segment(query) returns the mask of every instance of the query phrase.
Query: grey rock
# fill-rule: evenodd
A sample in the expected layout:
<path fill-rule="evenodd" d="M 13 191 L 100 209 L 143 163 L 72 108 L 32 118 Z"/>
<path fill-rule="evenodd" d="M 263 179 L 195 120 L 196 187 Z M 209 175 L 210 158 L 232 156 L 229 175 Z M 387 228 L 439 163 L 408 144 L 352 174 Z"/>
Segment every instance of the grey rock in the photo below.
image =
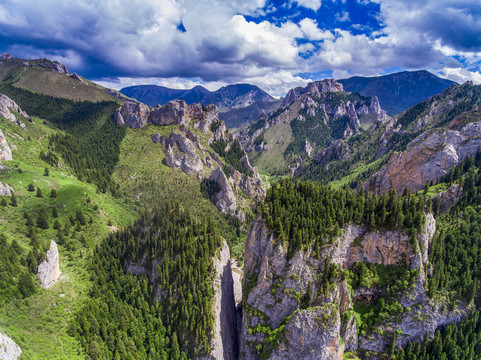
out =
<path fill-rule="evenodd" d="M 66 66 L 57 61 L 53 61 L 53 66 L 52 64 L 53 70 L 54 70 L 59 73 L 69 74 Z"/>
<path fill-rule="evenodd" d="M 222 248 L 220 249 L 219 258 L 214 258 L 215 277 L 214 280 L 214 291 L 215 289 L 213 310 L 214 318 L 214 329 L 212 343 L 212 351 L 209 356 L 196 359 L 209 360 L 233 360 L 238 358 L 238 349 L 237 316 L 234 292 L 234 286 L 229 247 L 224 239 Z"/>
<path fill-rule="evenodd" d="M 223 213 L 228 214 L 235 216 L 237 209 L 237 205 L 234 193 L 232 187 L 222 169 L 219 167 L 213 171 L 209 179 L 215 181 L 220 187 L 220 191 L 214 195 L 214 203 L 217 208 Z"/>
<path fill-rule="evenodd" d="M 7 53 L 3 53 L 1 54 L 0 55 L 0 62 L 6 62 L 13 59 L 15 58 L 11 55 Z"/>
<path fill-rule="evenodd" d="M 302 359 L 309 360 L 338 359 L 342 358 L 344 347 L 341 343 L 339 334 L 341 323 L 338 308 L 333 304 L 326 304 L 307 310 L 300 310 L 294 313 L 288 322 L 285 328 L 285 340 L 278 346 L 273 351 L 269 359 Z"/>
<path fill-rule="evenodd" d="M 481 121 L 465 125 L 461 130 L 442 129 L 427 131 L 412 141 L 403 152 L 392 155 L 387 164 L 367 182 L 363 185 L 365 189 L 372 191 L 385 192 L 391 188 L 396 189 L 398 193 L 402 193 L 407 186 L 414 191 L 422 189 L 425 183 L 438 180 L 445 175 L 456 165 L 465 158 L 476 154 L 481 143 Z"/>
<path fill-rule="evenodd" d="M 59 254 L 57 244 L 52 240 L 50 244 L 50 247 L 46 254 L 46 259 L 39 264 L 37 274 L 37 279 L 41 287 L 45 289 L 49 288 L 57 282 L 61 274 L 59 266 Z"/>
<path fill-rule="evenodd" d="M 0 183 L 0 196 L 12 196 L 10 195 L 14 192 L 12 188 L 8 185 L 1 182 Z"/>
<path fill-rule="evenodd" d="M 0 130 L 0 160 L 5 160 L 7 161 L 12 160 L 12 151 L 8 144 L 4 135 L 1 129 Z"/>
<path fill-rule="evenodd" d="M 435 198 L 439 199 L 440 205 L 438 210 L 442 213 L 447 211 L 453 206 L 457 203 L 458 199 L 462 196 L 463 192 L 462 188 L 458 185 L 454 184 L 446 190 L 435 196 Z"/>
<path fill-rule="evenodd" d="M 75 80 L 82 82 L 84 82 L 84 81 L 78 74 L 74 72 L 75 73 L 70 74 L 69 77 Z"/>
<path fill-rule="evenodd" d="M 203 164 L 200 156 L 197 154 L 195 146 L 192 141 L 182 135 L 172 131 L 168 139 L 165 139 L 167 148 L 166 157 L 166 164 L 171 167 L 178 168 L 188 174 L 195 174 L 203 172 Z"/>
<path fill-rule="evenodd" d="M 21 115 L 26 119 L 31 120 L 29 116 L 11 99 L 7 96 L 3 94 L 0 94 L 0 116 L 2 116 L 8 120 L 16 123 L 24 128 L 26 126 L 11 112 L 13 111 Z"/>
<path fill-rule="evenodd" d="M 305 88 L 300 87 L 293 89 L 289 90 L 283 102 L 283 106 L 287 106 L 299 99 L 303 94 L 308 93 L 313 95 L 317 95 L 322 92 L 344 92 L 342 84 L 339 83 L 333 79 L 327 79 L 323 80 L 309 83 Z"/>
<path fill-rule="evenodd" d="M 15 360 L 19 358 L 22 352 L 20 348 L 12 339 L 5 335 L 1 333 L 0 334 L 0 359 L 5 360 Z"/>
<path fill-rule="evenodd" d="M 125 101 L 122 106 L 114 114 L 114 118 L 115 122 L 119 125 L 126 125 L 132 128 L 140 128 L 146 125 L 148 121 L 150 113 L 150 109 L 148 106 L 136 101 Z"/>

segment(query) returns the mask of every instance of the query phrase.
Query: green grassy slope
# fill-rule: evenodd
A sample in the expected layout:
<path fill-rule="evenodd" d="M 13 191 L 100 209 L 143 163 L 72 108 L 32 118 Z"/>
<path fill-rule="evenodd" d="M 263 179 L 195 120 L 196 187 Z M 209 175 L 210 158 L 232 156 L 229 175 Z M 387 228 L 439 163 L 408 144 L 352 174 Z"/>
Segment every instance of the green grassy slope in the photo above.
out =
<path fill-rule="evenodd" d="M 25 67 L 21 64 L 27 60 L 15 59 L 0 64 L 0 81 L 8 81 L 16 87 L 51 96 L 78 101 L 89 101 L 93 102 L 102 101 L 119 101 L 104 91 L 103 88 L 86 79 L 82 82 L 71 78 L 66 74 L 64 74 L 38 66 L 35 60 L 28 61 L 31 67 Z"/>
<path fill-rule="evenodd" d="M 35 220 L 41 208 L 45 209 L 49 217 L 49 230 L 36 229 L 37 238 L 43 252 L 52 239 L 57 240 L 57 231 L 53 229 L 54 219 L 51 212 L 54 206 L 58 211 L 58 220 L 63 226 L 70 216 L 75 217 L 77 210 L 81 210 L 87 220 L 87 224 L 80 227 L 80 231 L 75 231 L 75 225 L 70 226 L 70 231 L 63 244 L 59 244 L 61 277 L 59 281 L 48 290 L 41 289 L 36 284 L 36 294 L 24 299 L 19 298 L 8 301 L 0 310 L 0 330 L 13 338 L 22 349 L 22 359 L 71 359 L 84 357 L 77 353 L 77 342 L 66 333 L 72 313 L 85 301 L 90 283 L 90 274 L 86 265 L 94 245 L 99 243 L 111 230 L 127 224 L 135 218 L 130 204 L 105 194 L 99 193 L 94 185 L 79 181 L 73 174 L 65 161 L 61 160 L 62 166 L 52 167 L 39 158 L 39 152 L 47 150 L 48 136 L 61 132 L 36 117 L 34 124 L 27 121 L 25 130 L 0 117 L 0 127 L 6 135 L 9 145 L 16 148 L 13 152 L 13 160 L 3 163 L 11 169 L 0 170 L 0 181 L 9 184 L 15 191 L 18 201 L 18 207 L 0 207 L 0 232 L 6 236 L 8 244 L 16 239 L 23 251 L 22 256 L 26 256 L 32 248 L 32 239 L 27 236 L 28 230 L 23 214 L 26 212 Z M 34 192 L 27 191 L 27 186 L 31 183 L 42 190 L 43 198 L 36 197 Z M 58 193 L 56 198 L 49 198 L 52 188 Z M 44 176 L 45 167 L 49 168 L 49 176 Z M 82 234 L 85 244 L 81 239 Z"/>

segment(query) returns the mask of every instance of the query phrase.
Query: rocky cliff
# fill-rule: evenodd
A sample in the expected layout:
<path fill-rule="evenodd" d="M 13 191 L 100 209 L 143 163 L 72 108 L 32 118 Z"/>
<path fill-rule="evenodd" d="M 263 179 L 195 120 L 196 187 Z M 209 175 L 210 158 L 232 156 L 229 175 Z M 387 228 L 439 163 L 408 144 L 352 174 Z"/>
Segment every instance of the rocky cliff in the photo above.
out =
<path fill-rule="evenodd" d="M 0 334 L 0 359 L 5 360 L 15 360 L 19 358 L 22 352 L 20 348 L 12 339 L 5 335 L 1 333 Z"/>
<path fill-rule="evenodd" d="M 118 109 L 114 115 L 114 119 L 118 125 L 126 125 L 132 128 L 140 128 L 144 126 L 148 123 L 152 123 L 158 125 L 164 125 L 181 124 L 186 125 L 192 122 L 194 128 L 198 128 L 205 133 L 210 129 L 210 125 L 218 119 L 218 111 L 216 107 L 212 105 L 203 106 L 200 104 L 187 105 L 183 100 L 173 100 L 162 106 L 151 107 L 136 101 L 125 101 L 122 106 Z"/>
<path fill-rule="evenodd" d="M 16 123 L 25 129 L 25 124 L 19 119 L 17 117 L 14 113 L 20 115 L 26 119 L 31 120 L 29 116 L 11 99 L 4 94 L 0 94 L 0 116 L 2 116 L 8 120 Z"/>
<path fill-rule="evenodd" d="M 41 287 L 45 289 L 49 288 L 57 282 L 60 276 L 59 259 L 59 254 L 57 244 L 52 240 L 50 244 L 50 247 L 46 254 L 46 258 L 39 264 L 37 272 L 37 279 Z"/>
<path fill-rule="evenodd" d="M 215 293 L 213 299 L 214 328 L 211 341 L 212 352 L 207 356 L 197 357 L 196 360 L 233 360 L 238 358 L 238 348 L 237 315 L 234 291 L 234 282 L 232 274 L 230 251 L 228 245 L 224 239 L 217 256 L 213 258 L 215 272 L 214 279 L 214 287 Z M 157 269 L 162 259 L 147 260 L 147 253 L 145 253 L 139 262 L 130 262 L 125 265 L 126 271 L 138 276 L 147 276 L 151 284 L 155 284 L 158 277 Z M 154 299 L 159 301 L 166 295 L 164 291 L 157 287 L 154 292 L 155 294 Z"/>
<path fill-rule="evenodd" d="M 214 301 L 214 312 L 215 316 L 214 329 L 214 335 L 212 341 L 213 349 L 209 357 L 201 359 L 218 360 L 234 360 L 238 358 L 238 344 L 237 321 L 237 316 L 234 292 L 234 284 L 231 265 L 231 261 L 229 248 L 224 240 L 219 253 L 219 258 L 214 258 L 214 265 L 216 273 L 214 283 L 215 292 Z"/>
<path fill-rule="evenodd" d="M 372 358 L 374 353 L 386 353 L 394 335 L 396 347 L 405 346 L 408 341 L 419 342 L 427 332 L 432 337 L 436 329 L 453 321 L 458 322 L 467 316 L 471 309 L 462 303 L 454 311 L 445 309 L 441 303 L 432 303 L 425 292 L 429 264 L 428 257 L 430 242 L 436 230 L 436 223 L 432 214 L 426 214 L 425 225 L 414 244 L 403 231 L 368 231 L 364 226 L 350 225 L 344 229 L 343 234 L 324 247 L 321 256 L 313 257 L 310 250 L 299 251 L 288 259 L 286 245 L 274 238 L 262 219 L 255 221 L 248 235 L 245 249 L 244 306 L 240 344 L 240 358 L 251 359 L 267 358 L 339 359 L 347 351 L 372 352 L 367 358 Z M 394 313 L 385 314 L 383 321 L 374 328 L 366 327 L 354 319 L 357 304 L 373 303 L 378 297 L 385 297 L 386 288 L 351 288 L 343 274 L 329 283 L 322 280 L 325 273 L 334 267 L 341 274 L 348 270 L 352 271 L 358 263 L 382 265 L 386 269 L 401 268 L 413 275 L 412 284 L 397 294 L 398 308 Z M 364 331 L 358 331 L 360 325 Z"/>
<path fill-rule="evenodd" d="M 178 126 L 167 136 L 162 136 L 159 132 L 151 135 L 152 142 L 165 146 L 165 163 L 170 167 L 179 169 L 189 175 L 195 175 L 200 181 L 205 177 L 218 184 L 218 191 L 212 195 L 211 199 L 218 209 L 223 213 L 232 215 L 243 222 L 245 218 L 244 212 L 240 209 L 247 206 L 244 195 L 250 198 L 261 199 L 265 196 L 265 191 L 256 169 L 252 167 L 246 154 L 229 132 L 224 123 L 218 119 L 218 111 L 215 106 L 198 104 L 188 105 L 182 100 L 172 100 L 165 105 L 152 108 L 139 102 L 129 101 L 125 102 L 114 114 L 115 121 L 120 125 L 126 125 L 133 128 L 141 128 L 149 123 L 160 126 L 169 125 Z M 227 155 L 232 147 L 236 147 L 234 161 L 227 160 Z"/>
<path fill-rule="evenodd" d="M 421 190 L 426 183 L 437 180 L 449 173 L 451 169 L 466 157 L 476 155 L 481 144 L 481 122 L 473 122 L 463 126 L 458 130 L 453 128 L 437 129 L 425 132 L 408 144 L 406 150 L 392 155 L 386 165 L 365 184 L 365 188 L 372 190 L 376 189 L 380 192 L 384 192 L 391 188 L 395 189 L 400 193 L 407 187 L 414 191 Z"/>
<path fill-rule="evenodd" d="M 377 97 L 365 97 L 360 95 L 344 92 L 342 85 L 331 79 L 327 79 L 309 84 L 304 88 L 291 89 L 285 98 L 283 106 L 271 115 L 260 120 L 237 134 L 238 139 L 250 154 L 254 165 L 267 172 L 283 172 L 288 173 L 290 168 L 296 169 L 301 166 L 321 157 L 323 152 L 329 152 L 328 148 L 338 140 L 345 140 L 370 128 L 386 122 L 388 118 L 385 112 L 381 109 Z"/>

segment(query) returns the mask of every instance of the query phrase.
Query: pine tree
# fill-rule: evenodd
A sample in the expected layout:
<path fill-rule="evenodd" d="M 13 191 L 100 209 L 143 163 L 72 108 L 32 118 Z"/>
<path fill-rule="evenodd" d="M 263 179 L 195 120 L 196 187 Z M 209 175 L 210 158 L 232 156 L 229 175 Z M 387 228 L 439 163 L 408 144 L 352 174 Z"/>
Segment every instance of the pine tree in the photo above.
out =
<path fill-rule="evenodd" d="M 38 187 L 37 188 L 36 197 L 41 198 L 43 197 L 41 189 Z"/>
<path fill-rule="evenodd" d="M 13 192 L 10 198 L 10 202 L 11 206 L 16 207 L 18 206 L 17 198 L 16 197 L 14 193 Z"/>
<path fill-rule="evenodd" d="M 57 193 L 55 189 L 52 189 L 50 195 L 51 198 L 55 198 L 57 197 Z"/>

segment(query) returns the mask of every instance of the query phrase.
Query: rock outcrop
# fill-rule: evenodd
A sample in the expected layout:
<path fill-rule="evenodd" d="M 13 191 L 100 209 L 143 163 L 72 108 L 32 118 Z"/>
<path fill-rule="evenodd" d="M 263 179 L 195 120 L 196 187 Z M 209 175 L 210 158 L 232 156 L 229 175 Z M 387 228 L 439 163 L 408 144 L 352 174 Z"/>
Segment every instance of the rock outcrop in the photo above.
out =
<path fill-rule="evenodd" d="M 225 174 L 219 166 L 218 168 L 213 171 L 209 179 L 216 182 L 219 186 L 220 190 L 214 196 L 214 204 L 221 212 L 225 214 L 229 214 L 235 216 L 237 212 L 237 205 L 235 195 L 233 191 L 230 183 Z"/>
<path fill-rule="evenodd" d="M 327 79 L 323 80 L 309 83 L 305 88 L 299 87 L 289 90 L 283 102 L 283 106 L 287 106 L 299 99 L 302 95 L 306 93 L 310 93 L 314 95 L 324 92 L 343 92 L 343 86 L 339 83 L 333 79 Z"/>
<path fill-rule="evenodd" d="M 50 244 L 50 247 L 46 254 L 46 258 L 39 264 L 37 274 L 37 279 L 41 287 L 45 289 L 49 288 L 57 282 L 61 274 L 59 266 L 59 254 L 57 244 L 52 240 Z"/>
<path fill-rule="evenodd" d="M 148 121 L 150 115 L 151 109 L 146 105 L 139 102 L 133 101 L 127 101 L 115 112 L 114 117 L 115 122 L 119 125 L 126 125 L 132 128 L 140 128 L 146 125 Z"/>
<path fill-rule="evenodd" d="M 196 147 L 191 140 L 184 136 L 173 131 L 168 138 L 164 139 L 164 144 L 167 149 L 165 162 L 168 166 L 180 169 L 188 174 L 194 174 L 203 172 L 203 164 L 201 158 L 196 151 Z"/>
<path fill-rule="evenodd" d="M 439 209 L 440 213 L 448 211 L 451 207 L 455 205 L 459 198 L 462 196 L 463 192 L 462 188 L 459 185 L 455 184 L 443 192 L 442 192 L 435 196 L 435 198 L 439 199 Z"/>
<path fill-rule="evenodd" d="M 456 165 L 465 158 L 476 154 L 481 143 L 481 122 L 474 122 L 463 126 L 460 130 L 448 129 L 438 129 L 425 132 L 411 142 L 403 152 L 393 154 L 387 163 L 364 185 L 365 189 L 381 192 L 385 192 L 391 188 L 396 189 L 398 193 L 402 193 L 407 187 L 414 191 L 420 190 L 428 182 L 438 180 L 445 175 Z"/>
<path fill-rule="evenodd" d="M 21 115 L 26 119 L 30 120 L 30 118 L 14 101 L 4 94 L 0 94 L 0 116 L 2 116 L 8 120 L 15 123 L 25 129 L 25 124 L 18 119 L 12 112 L 13 111 Z"/>
<path fill-rule="evenodd" d="M 246 359 L 266 358 L 271 359 L 301 358 L 306 359 L 341 359 L 344 351 L 355 351 L 359 348 L 379 352 L 387 352 L 393 334 L 397 331 L 396 346 L 405 346 L 408 341 L 419 342 L 426 333 L 432 337 L 436 329 L 451 322 L 459 322 L 469 314 L 471 308 L 460 303 L 456 311 L 443 310 L 441 304 L 431 304 L 425 290 L 426 271 L 429 267 L 428 254 L 431 240 L 436 230 L 436 223 L 432 213 L 425 215 L 425 225 L 414 243 L 401 231 L 369 231 L 363 226 L 347 225 L 342 234 L 323 248 L 320 256 L 312 257 L 310 249 L 299 251 L 290 258 L 287 257 L 287 245 L 275 239 L 263 220 L 259 219 L 254 222 L 246 240 L 244 288 L 250 290 L 245 296 L 240 343 L 240 354 Z M 372 302 L 383 289 L 363 288 L 349 291 L 346 281 L 340 278 L 326 289 L 318 278 L 324 272 L 326 258 L 341 269 L 353 269 L 355 264 L 359 262 L 389 266 L 404 266 L 417 274 L 413 284 L 406 292 L 400 293 L 398 299 L 403 309 L 398 315 L 387 318 L 377 327 L 383 331 L 370 330 L 358 335 L 356 322 L 353 315 L 346 317 L 341 314 L 352 314 L 353 303 L 359 299 Z"/>
<path fill-rule="evenodd" d="M 198 128 L 205 133 L 210 130 L 210 127 L 213 122 L 218 121 L 218 109 L 213 105 L 209 105 L 205 106 L 197 103 L 197 104 L 188 105 L 182 100 L 173 100 L 162 106 L 159 105 L 154 108 L 133 100 L 126 100 L 123 104 L 114 114 L 114 119 L 118 125 L 126 125 L 132 128 L 140 128 L 144 126 L 148 123 L 152 123 L 158 125 L 167 125 L 180 124 L 187 125 L 191 122 L 194 128 Z"/>
<path fill-rule="evenodd" d="M 0 359 L 5 360 L 15 360 L 19 358 L 22 352 L 20 348 L 12 339 L 5 335 L 1 333 L 0 334 Z"/>
<path fill-rule="evenodd" d="M 231 266 L 230 251 L 226 242 L 224 239 L 222 248 L 220 249 L 219 258 L 214 258 L 215 275 L 214 284 L 215 293 L 214 298 L 214 332 L 212 342 L 213 349 L 209 357 L 201 358 L 212 360 L 234 360 L 238 358 L 238 349 L 237 316 L 234 292 L 234 285 Z"/>
<path fill-rule="evenodd" d="M 8 144 L 4 135 L 1 129 L 0 130 L 0 160 L 5 160 L 7 161 L 12 160 L 12 151 Z"/>
<path fill-rule="evenodd" d="M 11 196 L 12 192 L 14 192 L 12 188 L 8 185 L 1 182 L 0 183 L 0 196 Z"/>

